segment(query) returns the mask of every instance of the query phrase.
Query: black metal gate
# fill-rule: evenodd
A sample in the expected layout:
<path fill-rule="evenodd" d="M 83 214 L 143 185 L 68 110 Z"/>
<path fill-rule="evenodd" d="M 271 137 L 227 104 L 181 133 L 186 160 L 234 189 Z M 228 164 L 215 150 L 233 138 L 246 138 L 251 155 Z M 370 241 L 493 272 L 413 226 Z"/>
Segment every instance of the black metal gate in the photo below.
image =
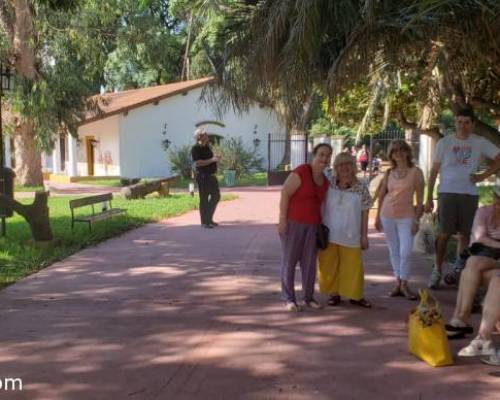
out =
<path fill-rule="evenodd" d="M 308 134 L 300 134 L 274 133 L 269 133 L 268 138 L 268 165 L 267 170 L 268 180 L 268 185 L 281 185 L 286 179 L 293 168 L 308 161 L 309 157 L 309 139 Z"/>
<path fill-rule="evenodd" d="M 411 135 L 407 135 L 403 129 L 397 128 L 388 128 L 390 129 L 385 129 L 378 133 L 373 135 L 364 135 L 363 142 L 369 149 L 370 156 L 369 171 L 370 179 L 374 174 L 373 168 L 374 164 L 373 160 L 376 157 L 384 161 L 388 161 L 388 150 L 390 143 L 394 140 L 404 140 L 408 142 L 412 148 L 414 159 L 418 165 L 420 141 L 418 134 L 414 133 Z"/>

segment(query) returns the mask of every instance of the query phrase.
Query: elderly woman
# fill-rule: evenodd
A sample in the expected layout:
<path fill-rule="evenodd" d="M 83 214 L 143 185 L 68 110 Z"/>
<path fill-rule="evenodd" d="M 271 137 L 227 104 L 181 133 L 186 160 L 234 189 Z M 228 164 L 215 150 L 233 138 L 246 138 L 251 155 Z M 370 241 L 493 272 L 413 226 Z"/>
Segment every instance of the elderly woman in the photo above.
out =
<path fill-rule="evenodd" d="M 322 172 L 330 163 L 333 148 L 328 144 L 320 143 L 313 150 L 313 158 L 311 163 L 298 166 L 289 176 L 285 182 L 281 191 L 279 223 L 278 228 L 282 244 L 282 258 L 281 271 L 282 293 L 288 311 L 300 311 L 301 307 L 297 304 L 294 287 L 295 268 L 299 260 L 302 276 L 302 285 L 304 302 L 307 307 L 319 309 L 321 305 L 313 298 L 316 273 L 316 258 L 317 254 L 316 239 L 316 233 L 321 220 L 320 209 L 328 188 L 328 181 Z"/>
<path fill-rule="evenodd" d="M 389 147 L 388 156 L 392 166 L 385 174 L 379 190 L 379 204 L 375 227 L 379 232 L 383 230 L 389 249 L 390 259 L 396 283 L 394 288 L 388 295 L 392 297 L 403 296 L 410 300 L 416 300 L 417 296 L 408 288 L 408 281 L 410 277 L 410 260 L 413 244 L 413 238 L 418 230 L 418 222 L 423 212 L 424 177 L 422 171 L 414 165 L 411 147 L 403 140 L 393 140 Z M 413 204 L 416 198 L 416 205 Z"/>
<path fill-rule="evenodd" d="M 465 268 L 461 273 L 456 305 L 453 317 L 450 322 L 446 325 L 446 330 L 450 338 L 459 338 L 465 335 L 473 332 L 473 328 L 468 324 L 474 297 L 480 285 L 487 286 L 492 277 L 496 276 L 500 268 L 499 262 L 500 256 L 500 188 L 498 185 L 494 191 L 494 204 L 482 207 L 477 210 L 474 220 L 472 231 L 472 244 L 469 249 L 471 255 L 467 260 Z M 474 342 L 479 345 L 483 342 Z"/>
<path fill-rule="evenodd" d="M 319 280 L 320 293 L 330 295 L 328 305 L 335 306 L 341 302 L 341 296 L 349 298 L 351 303 L 368 309 L 371 305 L 364 297 L 364 275 L 361 250 L 368 249 L 368 214 L 371 203 L 371 198 L 367 188 L 359 182 L 356 176 L 356 159 L 351 155 L 341 152 L 334 160 L 334 176 L 327 193 L 327 198 L 323 207 L 322 221 L 330 230 L 328 248 L 319 252 L 318 258 Z"/>

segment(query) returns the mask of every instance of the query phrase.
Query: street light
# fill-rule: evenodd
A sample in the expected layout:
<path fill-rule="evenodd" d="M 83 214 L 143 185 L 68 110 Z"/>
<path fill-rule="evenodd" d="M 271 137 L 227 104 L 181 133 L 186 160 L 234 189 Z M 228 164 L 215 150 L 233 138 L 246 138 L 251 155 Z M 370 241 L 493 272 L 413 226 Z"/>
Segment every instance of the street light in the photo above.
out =
<path fill-rule="evenodd" d="M 9 66 L 0 61 L 0 194 L 6 194 L 5 166 L 5 152 L 3 139 L 2 118 L 2 98 L 5 91 L 12 90 L 14 84 L 12 71 Z M 1 221 L 1 235 L 5 237 L 6 231 L 6 222 L 5 224 L 6 215 L 5 208 L 0 215 Z"/>

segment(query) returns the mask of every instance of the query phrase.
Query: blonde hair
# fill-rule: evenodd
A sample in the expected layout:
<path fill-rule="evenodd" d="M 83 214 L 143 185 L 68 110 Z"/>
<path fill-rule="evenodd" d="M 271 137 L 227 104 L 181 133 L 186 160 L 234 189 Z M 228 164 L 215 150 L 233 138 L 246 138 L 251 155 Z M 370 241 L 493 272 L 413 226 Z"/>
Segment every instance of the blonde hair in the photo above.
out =
<path fill-rule="evenodd" d="M 358 180 L 356 176 L 357 168 L 356 162 L 356 158 L 350 154 L 346 153 L 340 153 L 335 157 L 334 164 L 334 175 L 336 176 L 338 175 L 337 170 L 338 165 L 346 163 L 350 163 L 352 167 L 352 179 L 354 183 L 358 182 Z"/>

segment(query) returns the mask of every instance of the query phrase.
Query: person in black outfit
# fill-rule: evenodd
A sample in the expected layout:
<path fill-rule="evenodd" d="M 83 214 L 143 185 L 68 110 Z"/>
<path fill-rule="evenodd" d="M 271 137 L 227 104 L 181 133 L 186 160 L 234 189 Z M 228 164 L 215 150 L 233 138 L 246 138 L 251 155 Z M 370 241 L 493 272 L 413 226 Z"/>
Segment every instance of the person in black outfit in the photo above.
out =
<path fill-rule="evenodd" d="M 201 223 L 204 228 L 213 228 L 218 225 L 213 220 L 213 216 L 217 205 L 220 199 L 220 192 L 218 182 L 216 176 L 217 164 L 220 160 L 218 156 L 214 156 L 209 144 L 209 139 L 207 133 L 202 129 L 197 129 L 194 136 L 197 143 L 193 146 L 191 151 L 192 159 L 196 167 L 196 179 L 199 191 L 200 203 L 199 207 L 201 219 Z"/>

